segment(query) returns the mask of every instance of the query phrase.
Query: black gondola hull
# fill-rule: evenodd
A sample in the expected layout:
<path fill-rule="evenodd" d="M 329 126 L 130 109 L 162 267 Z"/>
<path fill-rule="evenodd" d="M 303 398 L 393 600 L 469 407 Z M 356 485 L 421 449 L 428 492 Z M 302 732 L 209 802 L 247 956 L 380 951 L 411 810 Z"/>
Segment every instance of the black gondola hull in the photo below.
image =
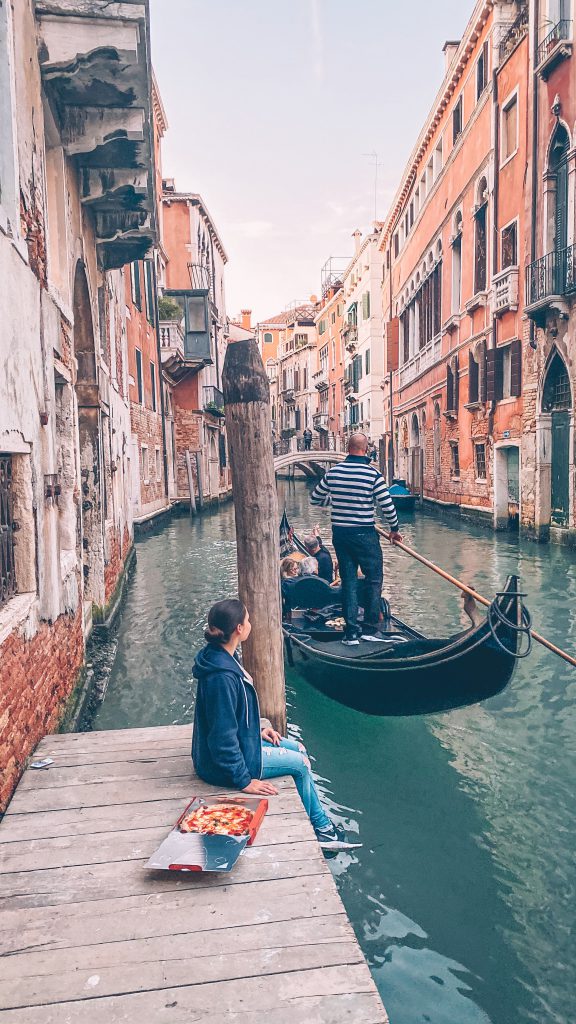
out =
<path fill-rule="evenodd" d="M 399 620 L 392 618 L 387 629 L 405 636 L 407 643 L 375 654 L 353 656 L 357 648 L 343 648 L 339 641 L 326 642 L 326 632 L 310 630 L 300 635 L 288 626 L 285 631 L 286 645 L 298 671 L 311 685 L 330 698 L 356 711 L 378 716 L 432 713 L 478 702 L 500 693 L 510 680 L 515 666 L 519 635 L 514 629 L 499 621 L 492 631 L 487 621 L 465 633 L 443 640 L 429 640 L 412 630 Z M 517 622 L 520 611 L 520 598 L 517 594 L 517 577 L 510 577 L 498 603 L 509 622 Z"/>

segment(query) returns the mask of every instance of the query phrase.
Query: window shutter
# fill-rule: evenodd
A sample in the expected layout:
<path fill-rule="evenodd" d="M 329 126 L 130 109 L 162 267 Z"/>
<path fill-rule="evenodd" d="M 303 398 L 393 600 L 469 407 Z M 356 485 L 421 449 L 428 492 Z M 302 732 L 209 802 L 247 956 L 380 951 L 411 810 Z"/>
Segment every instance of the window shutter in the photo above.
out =
<path fill-rule="evenodd" d="M 479 380 L 478 393 L 479 401 L 483 403 L 487 401 L 487 348 L 486 343 L 484 340 L 479 347 Z"/>
<path fill-rule="evenodd" d="M 495 400 L 497 401 L 503 399 L 503 386 L 504 382 L 503 367 L 503 349 L 498 347 L 495 351 Z"/>
<path fill-rule="evenodd" d="M 224 434 L 219 434 L 219 458 L 220 468 L 222 469 L 226 468 L 227 463 L 226 452 L 226 443 Z"/>
<path fill-rule="evenodd" d="M 458 411 L 459 399 L 459 369 L 458 356 L 456 355 L 453 359 L 453 407 L 454 411 Z"/>
<path fill-rule="evenodd" d="M 522 348 L 521 341 L 517 339 L 511 343 L 511 396 L 520 396 L 522 392 Z"/>
<path fill-rule="evenodd" d="M 282 372 L 283 391 L 287 389 L 287 371 L 284 369 Z"/>
<path fill-rule="evenodd" d="M 486 401 L 494 401 L 496 396 L 495 378 L 496 376 L 496 354 L 497 350 L 492 348 L 486 351 Z"/>
<path fill-rule="evenodd" d="M 452 412 L 454 409 L 454 380 L 451 366 L 450 363 L 447 367 L 447 379 L 446 383 L 447 391 L 447 397 L 446 402 L 447 408 L 447 412 Z"/>
<path fill-rule="evenodd" d="M 469 403 L 474 403 L 478 401 L 479 395 L 479 368 L 478 364 L 474 358 L 473 354 L 470 350 L 469 355 L 469 377 L 468 400 Z"/>

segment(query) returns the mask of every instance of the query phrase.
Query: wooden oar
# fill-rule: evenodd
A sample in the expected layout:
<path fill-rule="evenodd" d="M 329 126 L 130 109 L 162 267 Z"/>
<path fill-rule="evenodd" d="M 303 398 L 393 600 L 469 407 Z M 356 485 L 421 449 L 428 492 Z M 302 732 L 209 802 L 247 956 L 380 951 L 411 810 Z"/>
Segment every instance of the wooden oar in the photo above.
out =
<path fill-rule="evenodd" d="M 487 607 L 491 605 L 490 601 L 442 569 L 433 562 L 422 555 L 412 548 L 400 541 L 392 541 L 393 545 L 399 548 L 429 568 L 441 577 L 472 597 L 481 604 Z M 576 659 L 553 644 L 534 630 L 529 630 L 532 638 L 546 648 L 562 658 L 571 665 L 576 667 Z M 376 523 L 376 530 L 383 537 L 390 541 L 390 535 Z"/>

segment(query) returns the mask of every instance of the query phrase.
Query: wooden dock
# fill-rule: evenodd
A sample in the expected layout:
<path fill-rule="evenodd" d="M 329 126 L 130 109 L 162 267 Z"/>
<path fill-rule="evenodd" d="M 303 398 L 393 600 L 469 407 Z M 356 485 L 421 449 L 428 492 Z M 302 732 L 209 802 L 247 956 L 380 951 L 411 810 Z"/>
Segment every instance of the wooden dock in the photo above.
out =
<path fill-rule="evenodd" d="M 253 848 L 247 849 L 230 875 L 200 875 L 144 871 L 143 865 L 167 833 L 188 799 L 196 793 L 217 792 L 193 776 L 190 758 L 190 726 L 46 736 L 33 758 L 53 757 L 55 763 L 47 770 L 26 770 L 0 829 L 0 1018 L 10 1024 L 190 1024 L 194 1022 L 258 1024 L 386 1024 L 386 1013 L 291 779 L 283 779 Z"/>

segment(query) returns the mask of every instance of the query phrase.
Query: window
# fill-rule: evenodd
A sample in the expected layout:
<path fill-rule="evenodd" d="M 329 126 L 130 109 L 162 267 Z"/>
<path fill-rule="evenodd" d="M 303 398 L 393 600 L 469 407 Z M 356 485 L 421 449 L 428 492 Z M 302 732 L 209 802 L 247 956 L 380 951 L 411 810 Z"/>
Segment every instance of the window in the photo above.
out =
<path fill-rule="evenodd" d="M 486 480 L 486 447 L 484 443 L 479 443 L 474 445 L 475 453 L 475 461 L 476 479 L 481 480 Z"/>
<path fill-rule="evenodd" d="M 486 179 L 482 178 L 480 182 L 478 193 L 478 205 L 475 215 L 475 253 L 474 276 L 474 290 L 476 294 L 485 290 L 487 283 L 487 186 Z"/>
<path fill-rule="evenodd" d="M 456 415 L 458 411 L 459 399 L 459 369 L 458 356 L 454 355 L 450 360 L 447 366 L 446 379 L 446 390 L 447 394 L 446 403 L 447 407 L 446 412 L 451 415 Z"/>
<path fill-rule="evenodd" d="M 157 481 L 161 481 L 162 472 L 161 457 L 161 453 L 160 448 L 156 447 L 155 451 L 156 473 L 156 477 Z"/>
<path fill-rule="evenodd" d="M 367 349 L 365 353 L 365 373 L 367 376 L 370 372 L 370 349 Z"/>
<path fill-rule="evenodd" d="M 264 339 L 263 339 L 265 344 L 269 344 L 273 342 L 273 337 L 272 333 L 268 332 L 264 333 Z"/>
<path fill-rule="evenodd" d="M 452 292 L 451 311 L 454 315 L 459 312 L 461 307 L 462 262 L 462 213 L 458 212 L 455 219 L 455 231 L 452 242 Z"/>
<path fill-rule="evenodd" d="M 518 262 L 517 249 L 517 222 L 515 221 L 502 229 L 501 244 L 501 268 L 505 269 L 513 266 L 517 266 Z"/>
<path fill-rule="evenodd" d="M 488 44 L 486 41 L 484 44 L 476 65 L 476 99 L 478 100 L 486 88 L 488 77 Z"/>
<path fill-rule="evenodd" d="M 442 139 L 440 139 L 435 149 L 434 154 L 434 178 L 436 179 L 441 172 L 443 165 L 443 143 Z"/>
<path fill-rule="evenodd" d="M 141 464 L 141 468 L 142 478 L 145 483 L 149 482 L 149 459 L 148 448 L 146 445 L 142 445 L 141 454 L 142 461 Z"/>
<path fill-rule="evenodd" d="M 399 236 L 398 232 L 396 232 L 393 239 L 394 245 L 394 258 L 398 257 L 399 253 Z"/>
<path fill-rule="evenodd" d="M 145 260 L 144 264 L 146 299 L 146 312 L 147 318 L 150 324 L 155 324 L 155 318 L 154 283 L 153 265 L 151 260 Z"/>
<path fill-rule="evenodd" d="M 453 110 L 452 118 L 453 138 L 453 143 L 454 145 L 462 133 L 463 121 L 463 109 L 462 96 L 460 96 Z"/>
<path fill-rule="evenodd" d="M 501 126 L 501 161 L 502 163 L 509 159 L 516 151 L 518 147 L 518 108 L 517 97 L 515 94 L 503 107 L 502 111 Z"/>
<path fill-rule="evenodd" d="M 451 458 L 451 478 L 459 478 L 460 474 L 459 455 L 459 448 L 457 442 L 450 442 Z"/>
<path fill-rule="evenodd" d="M 326 320 L 322 319 L 324 320 L 319 321 L 318 327 L 318 331 L 319 335 L 323 335 L 324 332 L 325 334 L 326 328 Z"/>
<path fill-rule="evenodd" d="M 407 361 L 436 337 L 441 330 L 442 286 L 442 263 L 440 260 L 420 285 L 407 306 L 399 317 L 400 331 L 399 343 L 403 358 L 403 363 Z"/>
<path fill-rule="evenodd" d="M 331 315 L 331 324 L 334 325 L 336 320 L 336 316 L 335 312 L 332 312 Z"/>
<path fill-rule="evenodd" d="M 152 411 L 156 412 L 157 407 L 156 390 L 156 368 L 154 362 L 150 361 L 150 366 L 151 395 Z"/>
<path fill-rule="evenodd" d="M 362 355 L 356 355 L 352 361 L 351 368 L 352 391 L 357 392 L 360 379 L 362 378 Z"/>
<path fill-rule="evenodd" d="M 434 175 L 433 158 L 429 159 L 426 169 L 426 185 L 427 193 L 429 193 L 432 187 L 434 180 Z"/>
<path fill-rule="evenodd" d="M 138 400 L 139 404 L 143 405 L 144 399 L 143 375 L 142 356 L 142 352 L 137 348 L 135 349 L 136 357 L 136 374 L 137 378 Z"/>
<path fill-rule="evenodd" d="M 130 264 L 131 297 L 134 305 L 141 310 L 142 306 L 140 271 L 139 263 L 136 261 Z"/>
<path fill-rule="evenodd" d="M 441 443 L 440 420 L 440 408 L 438 403 L 435 403 L 434 408 L 433 431 L 433 452 L 434 472 L 436 477 L 440 476 L 441 462 Z"/>
<path fill-rule="evenodd" d="M 0 607 L 16 593 L 16 578 L 15 571 L 13 523 L 14 519 L 12 503 L 12 455 L 0 453 Z"/>
<path fill-rule="evenodd" d="M 362 310 L 363 320 L 366 320 L 370 318 L 370 292 L 365 292 L 362 297 Z"/>
<path fill-rule="evenodd" d="M 517 397 L 521 395 L 522 357 L 522 347 L 520 339 L 516 339 L 508 345 L 486 350 L 486 397 L 488 401 L 496 401 L 512 397 Z"/>

